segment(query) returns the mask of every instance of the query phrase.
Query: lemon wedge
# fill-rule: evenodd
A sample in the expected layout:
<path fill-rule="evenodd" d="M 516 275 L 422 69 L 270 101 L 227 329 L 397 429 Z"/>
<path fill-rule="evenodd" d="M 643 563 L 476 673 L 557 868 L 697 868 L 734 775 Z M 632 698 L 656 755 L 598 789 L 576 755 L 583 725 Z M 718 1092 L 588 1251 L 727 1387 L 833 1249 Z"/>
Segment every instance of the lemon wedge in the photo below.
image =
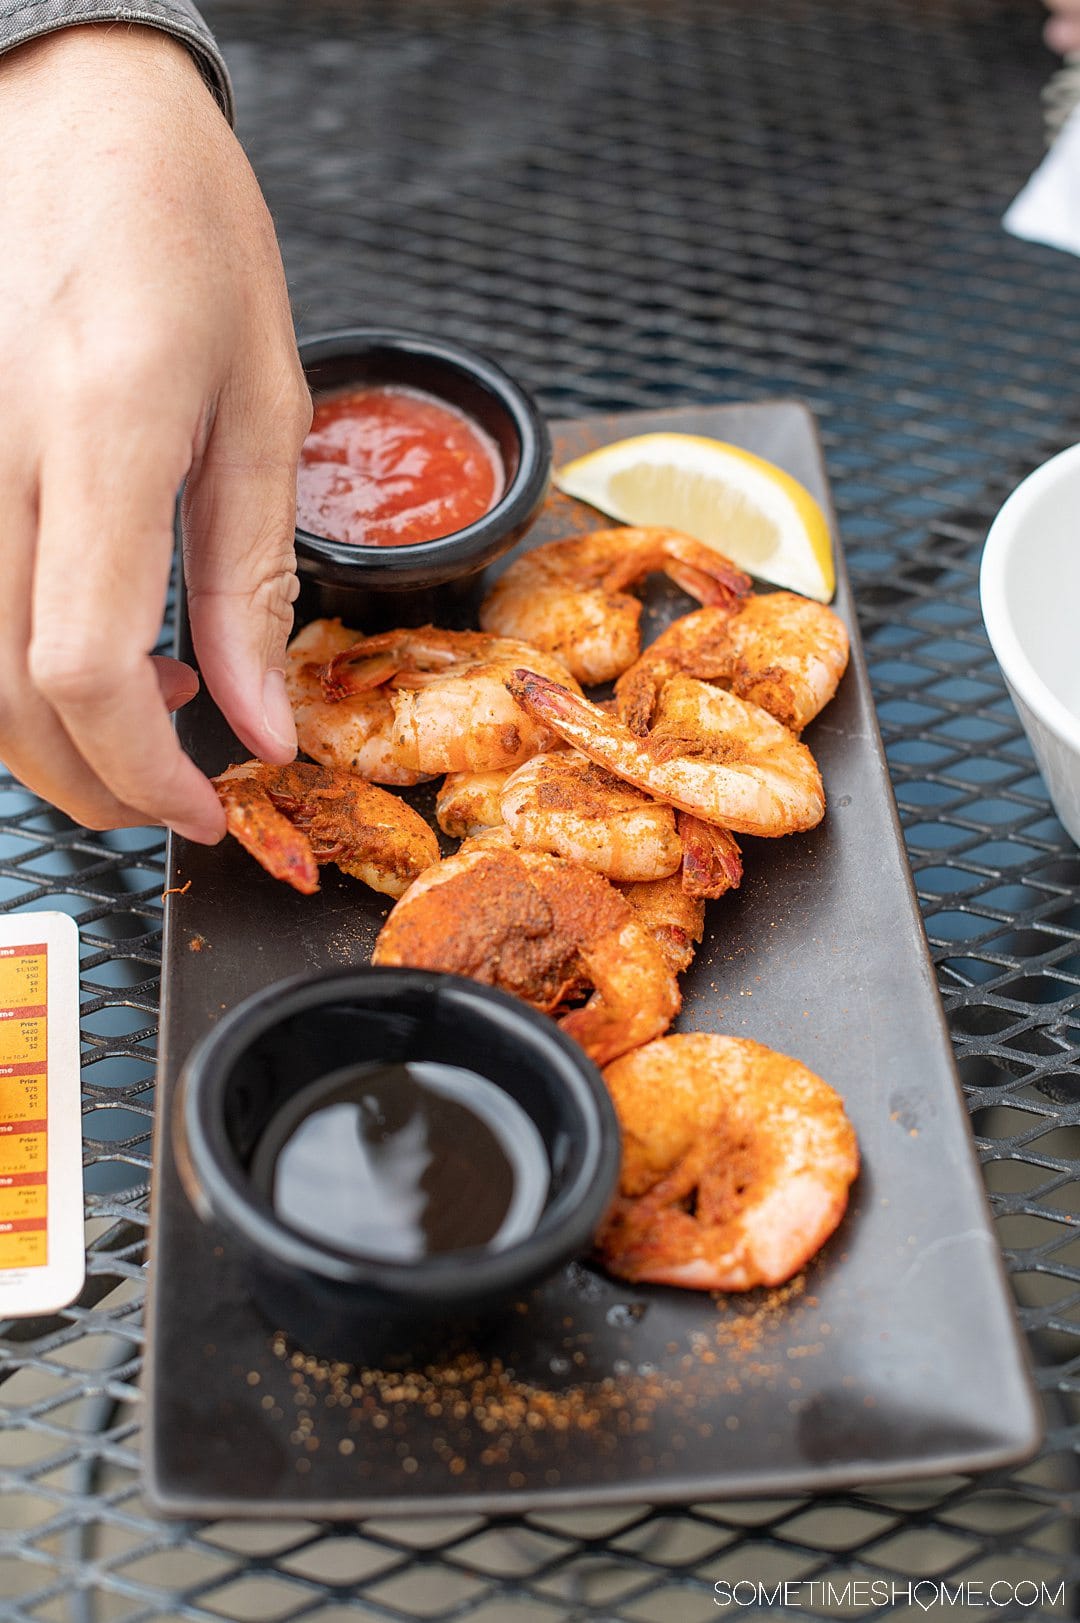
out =
<path fill-rule="evenodd" d="M 818 503 L 803 486 L 776 465 L 736 446 L 706 437 L 663 431 L 620 440 L 574 460 L 555 471 L 554 483 L 567 495 L 587 502 L 619 521 L 634 525 L 658 525 L 680 530 L 717 549 L 755 577 L 826 603 L 835 591 L 835 574 L 829 525 Z"/>

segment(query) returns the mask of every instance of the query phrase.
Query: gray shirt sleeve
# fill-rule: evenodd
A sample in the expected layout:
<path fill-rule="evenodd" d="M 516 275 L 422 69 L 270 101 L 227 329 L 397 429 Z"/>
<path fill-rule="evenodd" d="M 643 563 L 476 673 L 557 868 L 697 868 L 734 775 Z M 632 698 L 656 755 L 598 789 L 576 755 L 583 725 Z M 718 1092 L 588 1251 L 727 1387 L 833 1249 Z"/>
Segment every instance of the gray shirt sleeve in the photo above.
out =
<path fill-rule="evenodd" d="M 182 41 L 193 54 L 203 76 L 231 124 L 234 120 L 234 108 L 231 84 L 224 60 L 212 34 L 190 0 L 141 0 L 131 5 L 118 4 L 116 0 L 0 0 L 0 53 L 56 30 L 77 24 L 99 22 L 113 22 L 154 27 Z"/>

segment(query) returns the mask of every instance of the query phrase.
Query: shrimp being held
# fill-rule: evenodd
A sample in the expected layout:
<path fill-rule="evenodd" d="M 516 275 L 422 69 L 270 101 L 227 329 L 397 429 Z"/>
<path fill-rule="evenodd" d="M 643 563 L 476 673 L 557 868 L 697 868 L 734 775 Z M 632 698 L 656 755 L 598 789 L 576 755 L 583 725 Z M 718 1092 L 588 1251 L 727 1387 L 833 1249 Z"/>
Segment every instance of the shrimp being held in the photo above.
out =
<path fill-rule="evenodd" d="M 820 774 L 809 750 L 760 708 L 691 678 L 676 675 L 662 690 L 654 729 L 643 738 L 586 701 L 538 674 L 519 669 L 511 680 L 512 692 L 532 715 L 624 781 L 709 823 L 734 832 L 773 837 L 814 828 L 824 815 L 824 797 Z"/>
<path fill-rule="evenodd" d="M 298 742 L 302 750 L 320 764 L 352 773 L 373 782 L 401 786 L 414 785 L 426 775 L 403 765 L 395 755 L 392 739 L 394 713 L 388 694 L 380 687 L 358 692 L 343 703 L 327 699 L 322 686 L 322 671 L 329 662 L 355 644 L 357 634 L 331 618 L 309 622 L 290 642 L 286 656 L 286 683 L 296 722 Z"/>
<path fill-rule="evenodd" d="M 421 876 L 394 907 L 377 940 L 372 962 L 450 971 L 505 990 L 547 1013 L 556 1013 L 591 990 L 588 1002 L 561 1015 L 560 1024 L 600 1064 L 663 1032 L 678 1011 L 680 998 L 674 973 L 624 897 L 601 876 L 551 855 L 512 850 L 503 831 L 486 835 Z"/>
<path fill-rule="evenodd" d="M 522 710 L 507 690 L 506 681 L 513 668 L 523 665 L 577 690 L 577 685 L 560 661 L 520 641 L 475 633 L 427 627 L 389 631 L 357 640 L 331 658 L 320 676 L 326 702 L 353 705 L 358 697 L 378 693 L 391 708 L 390 749 L 399 767 L 419 777 L 451 772 L 496 770 L 519 764 L 555 742 L 553 733 Z"/>
<path fill-rule="evenodd" d="M 658 527 L 627 527 L 599 531 L 537 546 L 514 562 L 498 580 L 480 608 L 480 624 L 486 631 L 519 638 L 558 656 L 579 681 L 592 684 L 613 680 L 635 660 L 640 650 L 639 622 L 642 604 L 626 590 L 653 572 L 662 571 L 700 602 L 732 606 L 752 588 L 749 577 L 715 549 L 682 533 Z"/>
<path fill-rule="evenodd" d="M 424 870 L 439 859 L 437 839 L 423 818 L 396 796 L 349 773 L 299 762 L 277 767 L 253 760 L 230 767 L 213 781 L 225 811 L 227 829 L 269 873 L 307 895 L 319 890 L 317 867 L 328 862 L 386 895 L 399 897 Z"/>
<path fill-rule="evenodd" d="M 832 698 L 849 661 L 849 638 L 843 622 L 829 607 L 786 591 L 748 597 L 733 609 L 706 607 L 674 621 L 621 677 L 616 688 L 619 715 L 635 733 L 644 734 L 651 725 L 662 686 L 675 674 L 682 673 L 716 684 L 763 709 L 798 734 Z"/>
<path fill-rule="evenodd" d="M 699 1289 L 737 1291 L 780 1284 L 793 1276 L 822 1246 L 842 1219 L 859 1164 L 856 1136 L 836 1092 L 799 1062 L 748 1039 L 702 1034 L 663 1037 L 616 1060 L 603 1073 L 623 1130 L 623 1155 L 618 1196 L 598 1237 L 597 1248 L 607 1268 L 620 1278 Z"/>

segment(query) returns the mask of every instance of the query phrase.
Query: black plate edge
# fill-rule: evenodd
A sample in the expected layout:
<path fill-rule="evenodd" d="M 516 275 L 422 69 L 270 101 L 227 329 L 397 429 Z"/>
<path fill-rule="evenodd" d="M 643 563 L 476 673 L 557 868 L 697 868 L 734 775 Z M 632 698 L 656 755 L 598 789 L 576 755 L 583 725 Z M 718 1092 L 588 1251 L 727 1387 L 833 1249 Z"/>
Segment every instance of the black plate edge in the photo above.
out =
<path fill-rule="evenodd" d="M 755 1477 L 749 1484 L 745 1477 L 718 1474 L 713 1478 L 660 1482 L 643 1496 L 640 1484 L 605 1484 L 586 1495 L 583 1489 L 550 1489 L 513 1498 L 509 1505 L 506 1493 L 469 1495 L 449 1497 L 410 1496 L 406 1512 L 400 1499 L 356 1498 L 281 1502 L 277 1500 L 186 1498 L 163 1490 L 156 1472 L 156 1460 L 152 1451 L 145 1457 L 143 1469 L 144 1501 L 153 1512 L 168 1518 L 359 1521 L 365 1519 L 482 1514 L 497 1517 L 516 1516 L 540 1510 L 594 1508 L 610 1505 L 658 1506 L 816 1495 L 846 1489 L 876 1486 L 936 1476 L 963 1476 L 1007 1467 L 1028 1460 L 1042 1438 L 1041 1420 L 1037 1438 L 1018 1435 L 1014 1444 L 936 1456 L 923 1467 L 903 1462 L 882 1466 L 871 1460 L 857 1470 L 842 1466 L 817 1468 L 803 1476 L 784 1471 Z"/>

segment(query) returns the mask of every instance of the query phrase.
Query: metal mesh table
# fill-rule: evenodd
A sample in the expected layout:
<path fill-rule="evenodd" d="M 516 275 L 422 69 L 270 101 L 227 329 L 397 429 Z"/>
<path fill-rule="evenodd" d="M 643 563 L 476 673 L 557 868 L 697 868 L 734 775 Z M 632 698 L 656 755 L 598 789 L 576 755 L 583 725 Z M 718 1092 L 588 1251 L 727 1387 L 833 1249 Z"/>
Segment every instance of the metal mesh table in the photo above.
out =
<path fill-rule="evenodd" d="M 1080 435 L 1080 264 L 1003 236 L 999 215 L 1041 152 L 1040 90 L 1053 64 L 1039 43 L 1040 7 L 1012 0 L 505 0 L 234 3 L 206 6 L 234 67 L 243 133 L 276 217 L 302 330 L 365 319 L 435 328 L 501 356 L 558 416 L 665 403 L 803 395 L 819 414 L 905 831 L 1000 1231 L 1048 1413 L 1048 1442 L 1036 1463 L 977 1482 L 956 1479 L 812 1500 L 574 1513 L 488 1523 L 470 1518 L 328 1530 L 311 1524 L 159 1525 L 138 1499 L 139 1363 L 164 843 L 155 830 L 92 835 L 0 779 L 0 907 L 62 907 L 82 925 L 89 1276 L 81 1302 L 55 1319 L 8 1329 L 0 1462 L 8 1488 L 0 1569 L 0 1617 L 22 1620 L 467 1619 L 471 1623 L 692 1623 L 716 1616 L 715 1580 L 996 1578 L 1057 1586 L 1080 1577 L 1075 1535 L 1080 1509 L 1080 857 L 1053 816 L 980 625 L 976 572 L 986 524 L 1025 471 Z M 1022 1593 L 997 1616 L 1075 1615 L 1075 1591 L 1058 1601 Z M 804 1588 L 797 1615 L 838 1615 L 843 1603 Z"/>

